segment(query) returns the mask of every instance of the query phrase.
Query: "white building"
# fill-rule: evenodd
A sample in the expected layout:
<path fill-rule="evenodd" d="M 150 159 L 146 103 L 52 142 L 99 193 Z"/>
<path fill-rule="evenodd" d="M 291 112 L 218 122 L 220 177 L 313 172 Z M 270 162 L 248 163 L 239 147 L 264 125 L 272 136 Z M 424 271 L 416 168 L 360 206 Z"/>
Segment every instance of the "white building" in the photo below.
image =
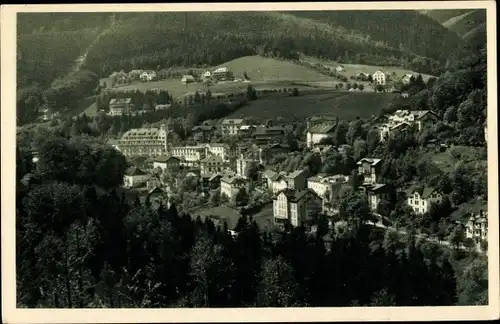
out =
<path fill-rule="evenodd" d="M 223 158 L 217 155 L 211 155 L 203 159 L 200 163 L 201 169 L 201 173 L 203 174 L 214 173 L 218 173 L 223 171 L 224 163 Z"/>
<path fill-rule="evenodd" d="M 417 130 L 419 131 L 427 125 L 434 123 L 438 120 L 438 116 L 430 110 L 397 110 L 394 114 L 390 115 L 386 115 L 379 117 L 379 120 L 384 119 L 386 121 L 378 125 L 379 132 L 381 141 L 385 141 L 394 131 L 399 130 L 408 126 L 415 125 Z"/>
<path fill-rule="evenodd" d="M 244 158 L 243 154 L 241 154 L 239 158 L 236 161 L 236 174 L 241 177 L 246 179 L 247 177 L 247 171 L 249 167 L 252 163 L 257 163 L 254 159 Z"/>
<path fill-rule="evenodd" d="M 157 77 L 157 75 L 155 71 L 145 71 L 141 73 L 140 76 L 141 81 L 152 81 L 156 79 Z"/>
<path fill-rule="evenodd" d="M 381 162 L 383 160 L 376 158 L 364 158 L 357 162 L 358 170 L 358 174 L 364 176 L 364 184 L 373 184 L 377 183 L 380 174 Z"/>
<path fill-rule="evenodd" d="M 241 189 L 245 189 L 246 183 L 245 179 L 237 176 L 233 176 L 228 175 L 221 177 L 220 181 L 221 195 L 225 195 L 228 199 L 232 199 Z"/>
<path fill-rule="evenodd" d="M 170 154 L 175 157 L 179 158 L 181 162 L 181 165 L 186 166 L 195 166 L 199 165 L 200 161 L 206 158 L 207 156 L 206 148 L 202 146 L 183 146 L 181 147 L 173 147 Z"/>
<path fill-rule="evenodd" d="M 196 81 L 194 77 L 191 75 L 184 75 L 181 80 L 181 82 L 185 84 L 192 83 Z"/>
<path fill-rule="evenodd" d="M 118 142 L 119 149 L 126 157 L 137 156 L 150 156 L 148 157 L 166 155 L 168 150 L 168 136 L 169 131 L 163 126 L 159 128 L 147 128 L 131 129 L 124 134 Z"/>
<path fill-rule="evenodd" d="M 236 156 L 236 151 L 227 144 L 223 143 L 208 143 L 203 146 L 205 147 L 207 151 L 207 155 L 210 154 L 216 155 L 221 157 L 222 158 L 224 162 L 229 162 L 232 158 Z"/>
<path fill-rule="evenodd" d="M 285 189 L 303 190 L 307 187 L 306 174 L 305 170 L 297 170 L 293 172 L 289 173 L 283 172 L 277 173 L 271 170 L 268 170 L 263 173 L 263 177 L 266 185 L 268 189 L 270 189 L 273 194 L 275 194 Z"/>
<path fill-rule="evenodd" d="M 379 70 L 372 74 L 372 77 L 373 81 L 375 84 L 384 85 L 386 84 L 386 78 L 387 78 L 385 73 Z"/>
<path fill-rule="evenodd" d="M 133 106 L 131 102 L 131 98 L 114 98 L 110 100 L 109 105 L 109 113 L 107 113 L 111 116 L 120 116 L 124 114 L 128 114 L 131 110 Z"/>
<path fill-rule="evenodd" d="M 322 205 L 321 198 L 313 191 L 309 189 L 300 190 L 285 189 L 277 194 L 273 199 L 273 210 L 274 222 L 277 227 L 282 227 L 287 223 L 295 227 L 313 219 L 313 217 L 319 214 L 322 209 Z"/>
<path fill-rule="evenodd" d="M 244 123 L 244 119 L 224 119 L 221 125 L 221 129 L 223 137 L 224 136 L 233 136 L 238 135 L 238 132 L 240 128 Z"/>
<path fill-rule="evenodd" d="M 429 212 L 432 204 L 436 204 L 441 202 L 443 198 L 442 194 L 434 188 L 428 187 L 418 188 L 414 187 L 407 192 L 408 196 L 407 197 L 407 204 L 412 208 L 415 213 L 419 214 L 423 214 Z"/>
<path fill-rule="evenodd" d="M 315 144 L 319 144 L 322 139 L 331 137 L 334 135 L 335 125 L 328 123 L 324 123 L 326 124 L 319 124 L 312 127 L 307 131 L 306 138 L 306 143 L 308 148 L 312 148 Z"/>
<path fill-rule="evenodd" d="M 307 187 L 315 192 L 319 196 L 324 199 L 327 192 L 332 193 L 333 191 L 333 186 L 336 184 L 347 183 L 350 177 L 338 174 L 340 175 L 330 175 L 332 176 L 324 175 L 318 175 L 307 179 Z"/>
<path fill-rule="evenodd" d="M 161 110 L 165 110 L 171 107 L 171 104 L 157 104 L 155 107 L 155 109 L 156 111 Z"/>
<path fill-rule="evenodd" d="M 223 81 L 227 80 L 231 80 L 233 77 L 233 75 L 231 71 L 226 67 L 222 67 L 218 68 L 212 72 L 212 77 L 219 80 Z"/>
<path fill-rule="evenodd" d="M 131 167 L 125 172 L 124 179 L 124 187 L 128 188 L 132 188 L 142 184 L 146 185 L 147 182 L 151 176 L 151 175 L 147 173 L 136 167 Z"/>

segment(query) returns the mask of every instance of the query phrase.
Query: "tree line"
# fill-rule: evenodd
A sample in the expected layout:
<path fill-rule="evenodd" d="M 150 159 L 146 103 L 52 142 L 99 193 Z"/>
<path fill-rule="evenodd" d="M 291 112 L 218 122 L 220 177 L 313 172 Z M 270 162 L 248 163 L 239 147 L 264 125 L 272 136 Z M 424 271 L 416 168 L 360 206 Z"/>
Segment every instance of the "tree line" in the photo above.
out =
<path fill-rule="evenodd" d="M 390 305 L 453 305 L 456 300 L 456 285 L 451 264 L 445 259 L 426 257 L 411 239 L 403 249 L 381 233 L 362 224 L 367 209 L 358 200 L 356 195 L 347 196 L 344 210 L 345 224 L 329 232 L 325 220 L 319 220 L 316 235 L 307 234 L 303 226 L 283 233 L 261 232 L 255 221 L 247 217 L 240 218 L 234 230 L 239 234 L 234 238 L 225 226 L 219 227 L 209 220 L 194 219 L 187 214 L 179 215 L 174 204 L 167 208 L 165 204 L 150 197 L 142 202 L 121 192 L 116 183 L 108 186 L 95 181 L 94 172 L 107 178 L 114 163 L 100 169 L 90 162 L 103 160 L 88 150 L 93 144 L 65 143 L 79 154 L 70 150 L 62 155 L 73 154 L 73 160 L 57 156 L 63 139 L 47 139 L 40 151 L 40 162 L 25 171 L 34 176 L 29 183 L 18 187 L 17 234 L 18 306 L 25 307 L 252 307 Z M 71 173 L 52 171 L 56 168 L 73 168 Z M 115 168 L 116 180 L 123 176 L 124 170 Z M 117 159 L 108 155 L 102 152 L 110 162 Z M 86 171 L 76 178 L 77 170 Z"/>

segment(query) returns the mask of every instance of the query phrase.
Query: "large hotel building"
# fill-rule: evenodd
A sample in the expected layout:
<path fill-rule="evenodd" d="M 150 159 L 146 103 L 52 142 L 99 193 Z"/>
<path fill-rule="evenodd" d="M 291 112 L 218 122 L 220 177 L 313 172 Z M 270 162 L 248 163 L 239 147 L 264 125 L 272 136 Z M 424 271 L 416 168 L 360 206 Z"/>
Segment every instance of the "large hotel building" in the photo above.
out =
<path fill-rule="evenodd" d="M 159 128 L 145 128 L 131 129 L 124 134 L 118 142 L 118 148 L 126 157 L 139 156 L 157 156 L 166 155 L 168 151 L 167 137 L 168 131 L 163 125 Z"/>

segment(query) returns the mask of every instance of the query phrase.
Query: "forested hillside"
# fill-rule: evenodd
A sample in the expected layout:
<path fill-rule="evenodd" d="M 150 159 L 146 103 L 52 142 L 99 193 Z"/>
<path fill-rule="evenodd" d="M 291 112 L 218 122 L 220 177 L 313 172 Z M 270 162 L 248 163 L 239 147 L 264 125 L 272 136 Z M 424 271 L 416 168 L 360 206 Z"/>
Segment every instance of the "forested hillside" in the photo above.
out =
<path fill-rule="evenodd" d="M 470 9 L 436 9 L 434 10 L 421 10 L 420 12 L 425 15 L 429 17 L 442 24 L 443 23 L 448 20 L 454 17 L 456 17 L 466 13 L 470 11 Z"/>
<path fill-rule="evenodd" d="M 255 54 L 279 56 L 285 58 L 296 58 L 295 51 L 318 57 L 326 57 L 344 62 L 385 65 L 401 65 L 415 63 L 412 67 L 422 72 L 428 72 L 436 67 L 444 49 L 449 50 L 458 46 L 459 41 L 458 37 L 430 19 L 417 13 L 405 12 L 378 13 L 374 12 L 345 12 L 341 13 L 307 12 L 280 13 L 276 12 L 192 12 L 188 13 L 128 13 L 116 17 L 120 20 L 115 27 L 89 54 L 86 68 L 103 75 L 121 69 L 168 67 L 174 65 L 216 65 L 238 57 Z M 432 58 L 426 61 L 418 56 Z"/>
<path fill-rule="evenodd" d="M 472 10 L 466 13 L 456 17 L 451 18 L 442 24 L 450 30 L 456 33 L 460 36 L 464 36 L 466 34 L 470 31 L 485 23 L 486 21 L 486 10 L 482 9 Z"/>
<path fill-rule="evenodd" d="M 415 11 L 308 11 L 306 12 L 292 12 L 296 16 L 313 19 L 319 21 L 325 22 L 333 26 L 341 26 L 350 32 L 359 33 L 367 36 L 369 40 L 382 42 L 384 44 L 393 48 L 397 48 L 403 52 L 411 52 L 421 56 L 443 61 L 447 57 L 447 53 L 450 49 L 457 48 L 460 42 L 456 36 L 445 29 L 438 23 L 432 19 Z"/>

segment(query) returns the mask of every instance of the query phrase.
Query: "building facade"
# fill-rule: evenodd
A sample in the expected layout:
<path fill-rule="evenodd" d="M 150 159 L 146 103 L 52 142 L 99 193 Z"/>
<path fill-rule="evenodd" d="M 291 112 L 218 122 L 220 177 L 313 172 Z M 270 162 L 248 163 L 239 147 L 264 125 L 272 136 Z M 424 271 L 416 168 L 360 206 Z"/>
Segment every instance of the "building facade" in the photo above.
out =
<path fill-rule="evenodd" d="M 225 195 L 228 199 L 233 199 L 238 192 L 242 189 L 245 189 L 246 185 L 246 181 L 242 178 L 237 176 L 223 176 L 220 180 L 221 195 Z"/>
<path fill-rule="evenodd" d="M 238 135 L 238 132 L 241 126 L 245 124 L 243 119 L 224 119 L 221 125 L 221 131 L 223 136 L 234 136 Z"/>
<path fill-rule="evenodd" d="M 133 107 L 133 105 L 131 102 L 131 98 L 114 98 L 110 100 L 109 105 L 109 115 L 112 116 L 119 116 L 130 113 Z"/>
<path fill-rule="evenodd" d="M 373 158 L 364 158 L 357 162 L 358 170 L 358 174 L 364 176 L 363 184 L 376 184 L 379 179 L 381 166 L 381 159 Z"/>
<path fill-rule="evenodd" d="M 174 170 L 179 168 L 180 166 L 180 159 L 172 156 L 162 156 L 155 158 L 153 161 L 153 168 L 159 168 L 163 170 L 161 171 L 170 170 Z"/>
<path fill-rule="evenodd" d="M 124 187 L 129 188 L 133 188 L 142 185 L 146 185 L 147 181 L 150 179 L 151 175 L 147 173 L 136 167 L 132 167 L 127 170 L 126 171 L 124 175 Z"/>
<path fill-rule="evenodd" d="M 204 159 L 200 162 L 201 172 L 203 174 L 214 173 L 218 173 L 223 171 L 224 166 L 224 162 L 221 156 L 215 155 L 210 155 Z"/>
<path fill-rule="evenodd" d="M 381 71 L 376 71 L 376 72 L 372 74 L 372 78 L 374 83 L 380 85 L 385 85 L 387 77 L 385 73 Z"/>
<path fill-rule="evenodd" d="M 443 198 L 442 194 L 436 189 L 431 187 L 426 187 L 422 188 L 417 188 L 411 189 L 407 192 L 408 196 L 407 199 L 407 203 L 413 210 L 417 214 L 423 214 L 429 212 L 432 204 L 442 203 L 441 202 Z"/>
<path fill-rule="evenodd" d="M 274 224 L 278 227 L 282 227 L 287 223 L 295 227 L 299 226 L 304 223 L 311 220 L 322 211 L 322 202 L 320 197 L 313 191 L 308 189 L 300 190 L 285 189 L 276 195 L 273 200 L 273 208 Z"/>
<path fill-rule="evenodd" d="M 142 156 L 150 157 L 166 155 L 168 151 L 168 131 L 163 125 L 159 128 L 147 128 L 131 129 L 124 134 L 118 142 L 118 148 L 125 157 Z"/>
<path fill-rule="evenodd" d="M 312 148 L 315 145 L 320 143 L 322 139 L 329 138 L 333 136 L 335 128 L 335 125 L 331 124 L 320 124 L 312 127 L 307 131 L 306 138 L 306 143 L 308 148 Z"/>

